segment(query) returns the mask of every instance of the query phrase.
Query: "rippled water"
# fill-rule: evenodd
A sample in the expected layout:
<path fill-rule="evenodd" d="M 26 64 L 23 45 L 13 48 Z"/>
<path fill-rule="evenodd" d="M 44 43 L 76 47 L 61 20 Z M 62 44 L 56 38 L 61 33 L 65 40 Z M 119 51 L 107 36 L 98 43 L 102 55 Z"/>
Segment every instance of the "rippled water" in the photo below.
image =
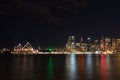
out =
<path fill-rule="evenodd" d="M 27 56 L 18 55 L 20 56 L 0 56 L 0 80 L 120 80 L 120 55 L 97 55 L 85 54 L 87 55 L 81 54 L 82 55 L 78 54 L 76 55 L 75 54 L 67 55 L 45 55 Z"/>

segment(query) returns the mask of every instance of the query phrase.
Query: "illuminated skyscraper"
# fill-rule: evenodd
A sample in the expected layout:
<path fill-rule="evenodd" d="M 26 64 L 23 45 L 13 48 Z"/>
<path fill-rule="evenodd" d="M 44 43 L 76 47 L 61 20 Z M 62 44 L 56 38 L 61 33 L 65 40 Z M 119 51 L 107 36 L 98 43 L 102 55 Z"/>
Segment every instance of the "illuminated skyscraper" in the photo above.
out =
<path fill-rule="evenodd" d="M 105 42 L 104 37 L 101 37 L 100 44 L 100 50 L 103 51 L 105 50 Z"/>
<path fill-rule="evenodd" d="M 80 51 L 80 43 L 76 43 L 75 48 L 76 46 L 76 51 Z"/>
<path fill-rule="evenodd" d="M 86 43 L 82 43 L 80 47 L 80 51 L 87 51 L 87 44 Z"/>
<path fill-rule="evenodd" d="M 116 52 L 117 44 L 117 40 L 114 38 L 112 38 L 112 48 L 113 52 Z"/>
<path fill-rule="evenodd" d="M 80 38 L 80 43 L 83 43 L 83 37 Z"/>
<path fill-rule="evenodd" d="M 99 49 L 99 41 L 97 40 L 94 41 L 95 49 L 93 50 L 98 51 Z"/>
<path fill-rule="evenodd" d="M 111 46 L 111 38 L 107 37 L 105 39 L 105 51 L 110 50 Z"/>
<path fill-rule="evenodd" d="M 117 52 L 120 52 L 120 39 L 117 39 Z"/>
<path fill-rule="evenodd" d="M 73 52 L 75 51 L 75 36 L 69 36 L 68 39 L 68 43 L 67 41 L 66 47 L 68 51 Z"/>
<path fill-rule="evenodd" d="M 91 38 L 89 37 L 87 37 L 88 42 L 87 43 L 87 51 L 91 51 Z"/>

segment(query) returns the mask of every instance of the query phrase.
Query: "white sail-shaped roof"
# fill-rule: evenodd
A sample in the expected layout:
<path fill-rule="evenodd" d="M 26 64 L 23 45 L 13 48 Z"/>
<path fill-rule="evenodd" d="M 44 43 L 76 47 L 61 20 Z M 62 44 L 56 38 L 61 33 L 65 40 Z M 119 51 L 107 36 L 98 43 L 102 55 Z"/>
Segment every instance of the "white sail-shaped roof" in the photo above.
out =
<path fill-rule="evenodd" d="M 22 49 L 22 46 L 20 42 L 17 47 L 17 49 Z"/>
<path fill-rule="evenodd" d="M 27 42 L 22 49 L 26 49 L 33 50 L 33 49 L 32 45 L 28 42 Z"/>

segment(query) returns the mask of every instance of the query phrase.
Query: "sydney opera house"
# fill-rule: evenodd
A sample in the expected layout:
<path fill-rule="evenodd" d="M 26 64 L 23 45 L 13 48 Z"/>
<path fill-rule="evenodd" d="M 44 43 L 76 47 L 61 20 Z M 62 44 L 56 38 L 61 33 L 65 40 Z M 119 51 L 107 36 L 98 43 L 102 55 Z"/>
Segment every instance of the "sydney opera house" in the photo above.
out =
<path fill-rule="evenodd" d="M 39 53 L 38 50 L 33 49 L 32 45 L 28 42 L 23 46 L 22 45 L 20 42 L 17 46 L 15 46 L 13 51 L 10 53 L 15 54 L 25 54 L 23 55 L 28 54 L 38 54 Z"/>

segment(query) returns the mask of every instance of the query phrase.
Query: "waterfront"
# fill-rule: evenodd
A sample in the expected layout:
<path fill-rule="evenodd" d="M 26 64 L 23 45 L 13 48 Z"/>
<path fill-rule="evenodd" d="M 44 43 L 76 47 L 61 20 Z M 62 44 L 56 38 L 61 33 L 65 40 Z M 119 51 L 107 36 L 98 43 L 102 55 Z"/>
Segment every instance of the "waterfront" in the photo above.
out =
<path fill-rule="evenodd" d="M 111 55 L 99 54 L 61 54 L 57 55 L 53 54 L 48 54 L 44 55 L 40 54 L 42 55 L 29 55 L 23 56 L 25 55 L 5 56 L 0 56 L 0 79 L 3 80 L 41 80 L 119 80 L 120 76 L 120 55 L 118 54 Z"/>

